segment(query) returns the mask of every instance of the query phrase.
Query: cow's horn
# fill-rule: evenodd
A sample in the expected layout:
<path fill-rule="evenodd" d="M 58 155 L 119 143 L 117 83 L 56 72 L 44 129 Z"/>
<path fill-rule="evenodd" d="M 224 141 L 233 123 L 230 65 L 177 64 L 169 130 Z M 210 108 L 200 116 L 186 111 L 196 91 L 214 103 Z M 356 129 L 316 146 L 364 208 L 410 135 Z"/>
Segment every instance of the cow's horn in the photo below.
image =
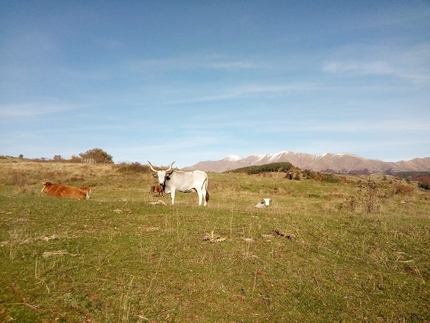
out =
<path fill-rule="evenodd" d="M 172 162 L 172 163 L 169 168 L 169 169 L 166 170 L 166 172 L 170 172 L 172 169 L 172 167 L 175 162 L 176 161 Z"/>
<path fill-rule="evenodd" d="M 155 170 L 152 164 L 148 161 L 149 164 L 151 169 L 153 172 L 157 172 L 157 170 Z"/>

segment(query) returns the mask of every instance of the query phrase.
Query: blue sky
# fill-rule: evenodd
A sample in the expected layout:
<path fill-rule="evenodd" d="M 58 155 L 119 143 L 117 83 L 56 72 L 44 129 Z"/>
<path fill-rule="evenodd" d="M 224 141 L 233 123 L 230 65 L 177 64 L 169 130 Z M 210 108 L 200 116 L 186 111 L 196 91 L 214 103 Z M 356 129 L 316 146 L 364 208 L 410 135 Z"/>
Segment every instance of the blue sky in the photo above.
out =
<path fill-rule="evenodd" d="M 218 160 L 230 154 L 243 156 L 288 151 L 322 154 L 327 152 L 356 154 L 367 158 L 395 161 L 430 156 L 430 2 L 421 0 L 387 1 L 76 1 L 14 1 L 0 1 L 0 155 L 53 158 L 55 154 L 67 158 L 94 148 L 101 148 L 113 156 L 115 162 L 151 162 L 155 165 L 166 165 L 175 160 L 178 167 L 189 166 L 203 160 Z"/>

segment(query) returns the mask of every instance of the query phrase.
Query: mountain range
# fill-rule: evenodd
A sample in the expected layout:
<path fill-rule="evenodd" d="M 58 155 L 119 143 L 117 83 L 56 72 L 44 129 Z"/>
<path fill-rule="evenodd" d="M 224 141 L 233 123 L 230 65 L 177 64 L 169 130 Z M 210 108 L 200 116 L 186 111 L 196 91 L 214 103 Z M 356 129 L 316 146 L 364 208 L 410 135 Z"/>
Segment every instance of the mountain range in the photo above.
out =
<path fill-rule="evenodd" d="M 389 162 L 373 159 L 369 159 L 355 155 L 346 153 L 337 154 L 327 153 L 319 155 L 286 151 L 272 154 L 255 154 L 245 158 L 234 155 L 229 155 L 217 161 L 202 161 L 192 166 L 183 168 L 189 170 L 201 170 L 209 172 L 223 172 L 239 168 L 251 166 L 261 165 L 278 162 L 290 162 L 293 166 L 314 171 L 338 173 L 384 173 L 413 172 L 430 171 L 430 157 L 417 158 L 407 161 Z"/>

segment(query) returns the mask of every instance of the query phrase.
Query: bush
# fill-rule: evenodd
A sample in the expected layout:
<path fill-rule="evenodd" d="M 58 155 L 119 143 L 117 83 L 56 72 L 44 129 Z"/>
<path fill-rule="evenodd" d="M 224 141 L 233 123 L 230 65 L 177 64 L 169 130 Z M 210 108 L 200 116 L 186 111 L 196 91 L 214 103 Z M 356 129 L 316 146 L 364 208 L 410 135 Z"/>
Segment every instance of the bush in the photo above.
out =
<path fill-rule="evenodd" d="M 428 183 L 420 182 L 418 185 L 419 187 L 424 189 L 426 190 L 430 190 L 430 184 Z"/>
<path fill-rule="evenodd" d="M 409 185 L 398 184 L 394 186 L 394 193 L 397 194 L 403 194 L 410 193 L 414 191 L 414 187 L 410 185 Z"/>
<path fill-rule="evenodd" d="M 337 182 L 341 181 L 332 174 L 323 174 L 322 180 L 320 181 L 331 183 L 339 183 Z"/>
<path fill-rule="evenodd" d="M 113 163 L 113 157 L 105 151 L 99 148 L 94 148 L 94 149 L 86 151 L 85 153 L 81 153 L 78 155 L 80 155 L 82 159 L 87 159 L 94 160 L 94 162 L 99 163 Z"/>
<path fill-rule="evenodd" d="M 81 162 L 81 158 L 75 155 L 74 155 L 70 158 L 69 162 L 74 163 L 79 163 Z"/>
<path fill-rule="evenodd" d="M 28 193 L 29 191 L 28 178 L 25 173 L 15 172 L 13 173 L 12 174 L 12 183 L 16 186 L 17 190 L 17 192 L 21 194 Z"/>
<path fill-rule="evenodd" d="M 309 170 L 303 170 L 302 173 L 301 171 L 302 175 L 305 179 L 312 179 L 316 181 L 323 182 L 332 183 L 336 183 L 340 182 L 340 179 L 338 178 L 333 174 L 327 173 L 313 172 Z M 300 176 L 297 172 L 295 177 Z M 296 179 L 298 178 L 293 178 Z"/>
<path fill-rule="evenodd" d="M 286 172 L 290 170 L 293 165 L 291 163 L 287 162 L 279 162 L 277 163 L 273 163 L 262 165 L 256 166 L 252 166 L 240 168 L 230 171 L 228 172 L 239 173 L 245 173 L 249 175 L 256 174 L 258 174 L 266 172 L 277 172 L 281 171 Z"/>
<path fill-rule="evenodd" d="M 139 173 L 150 173 L 150 169 L 149 166 L 143 165 L 142 165 L 138 162 L 135 162 L 131 163 L 122 163 L 117 165 L 116 167 L 118 171 L 119 172 L 124 174 Z"/>

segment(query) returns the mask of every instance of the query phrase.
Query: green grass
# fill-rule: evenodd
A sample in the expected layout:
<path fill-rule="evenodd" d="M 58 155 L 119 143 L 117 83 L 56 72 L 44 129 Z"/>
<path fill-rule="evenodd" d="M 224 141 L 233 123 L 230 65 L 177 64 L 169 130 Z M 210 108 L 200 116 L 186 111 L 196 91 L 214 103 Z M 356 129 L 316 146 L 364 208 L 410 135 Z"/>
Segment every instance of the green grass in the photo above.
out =
<path fill-rule="evenodd" d="M 429 193 L 416 188 L 411 192 L 393 194 L 396 180 L 373 191 L 358 187 L 353 181 L 348 184 L 299 181 L 235 174 L 209 174 L 211 199 L 208 207 L 198 207 L 197 194 L 177 194 L 175 206 L 149 205 L 151 201 L 162 200 L 170 204 L 169 194 L 163 199 L 148 193 L 153 180 L 148 174 L 130 175 L 119 174 L 112 167 L 101 166 L 79 169 L 73 167 L 49 170 L 52 165 L 36 165 L 10 169 L 1 173 L 0 202 L 0 259 L 2 273 L 0 277 L 0 321 L 33 322 L 328 322 L 429 322 L 430 240 L 430 218 Z M 50 198 L 40 194 L 41 180 L 56 180 L 46 174 L 61 176 L 62 180 L 75 179 L 74 186 L 92 184 L 94 190 L 89 200 L 83 201 Z M 253 206 L 264 197 L 272 197 L 273 205 L 266 209 L 257 209 Z M 212 243 L 204 239 L 208 234 L 226 239 L 222 242 Z M 275 233 L 275 228 L 287 235 L 283 237 Z M 11 176 L 13 172 L 22 174 L 20 178 Z"/>

